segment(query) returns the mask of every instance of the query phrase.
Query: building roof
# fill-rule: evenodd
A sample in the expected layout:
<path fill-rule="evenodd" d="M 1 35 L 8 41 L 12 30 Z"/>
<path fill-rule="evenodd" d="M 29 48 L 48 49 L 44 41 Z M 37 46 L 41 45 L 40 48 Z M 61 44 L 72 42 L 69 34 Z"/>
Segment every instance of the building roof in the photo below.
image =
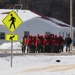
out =
<path fill-rule="evenodd" d="M 32 11 L 33 12 L 39 15 L 44 19 L 51 21 L 57 25 L 58 25 L 62 27 L 69 27 L 70 25 L 63 22 L 57 19 L 48 17 L 41 14 L 36 13 L 38 12 Z"/>
<path fill-rule="evenodd" d="M 32 18 L 36 17 L 40 17 L 40 16 L 34 13 L 29 10 L 18 10 L 19 11 L 17 12 L 17 10 L 14 10 L 17 14 L 18 12 L 18 15 L 22 20 L 22 21 L 26 21 Z M 9 10 L 11 9 L 0 9 L 0 25 L 4 25 L 2 22 L 2 20 L 14 9 Z"/>
<path fill-rule="evenodd" d="M 49 17 L 38 14 L 29 10 L 18 10 L 19 11 L 17 12 L 17 10 L 14 10 L 17 14 L 18 12 L 18 14 L 20 18 L 24 21 L 26 21 L 35 17 L 38 17 L 42 19 L 48 20 L 49 23 L 49 21 L 52 22 L 56 25 L 62 27 L 67 27 L 71 26 L 61 21 L 54 18 L 49 18 Z M 2 20 L 14 9 L 0 9 L 0 26 L 4 25 L 2 22 Z"/>

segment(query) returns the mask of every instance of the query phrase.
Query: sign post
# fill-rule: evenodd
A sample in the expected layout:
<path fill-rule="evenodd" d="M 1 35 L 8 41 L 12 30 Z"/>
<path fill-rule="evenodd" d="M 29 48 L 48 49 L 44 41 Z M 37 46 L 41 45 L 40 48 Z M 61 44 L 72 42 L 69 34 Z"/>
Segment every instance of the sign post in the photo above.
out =
<path fill-rule="evenodd" d="M 6 39 L 7 41 L 11 41 L 11 66 L 12 68 L 12 64 L 13 52 L 13 41 L 17 41 L 18 39 L 18 35 L 16 34 L 11 33 L 13 34 L 6 34 Z"/>
<path fill-rule="evenodd" d="M 12 68 L 12 64 L 13 52 L 13 40 L 11 38 L 11 66 Z"/>
<path fill-rule="evenodd" d="M 20 18 L 15 11 L 12 10 L 2 21 L 7 28 L 8 28 L 11 33 L 12 34 L 8 34 L 6 37 L 6 40 L 11 41 L 11 68 L 12 66 L 13 51 L 13 41 L 17 40 L 19 39 L 15 39 L 19 37 L 15 35 L 17 34 L 13 34 L 13 33 L 23 22 Z"/>

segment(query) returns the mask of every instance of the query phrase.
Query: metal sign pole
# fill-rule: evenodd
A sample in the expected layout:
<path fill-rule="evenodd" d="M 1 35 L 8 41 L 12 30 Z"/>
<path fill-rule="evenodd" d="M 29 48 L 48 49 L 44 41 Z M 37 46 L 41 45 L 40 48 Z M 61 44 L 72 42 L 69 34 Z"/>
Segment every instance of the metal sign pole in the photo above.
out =
<path fill-rule="evenodd" d="M 12 64 L 13 52 L 13 39 L 11 39 L 11 66 L 12 68 Z"/>
<path fill-rule="evenodd" d="M 70 0 L 70 36 L 73 40 L 72 31 L 72 23 L 73 25 L 72 18 L 72 0 Z M 72 51 L 72 43 L 70 46 L 70 50 Z"/>

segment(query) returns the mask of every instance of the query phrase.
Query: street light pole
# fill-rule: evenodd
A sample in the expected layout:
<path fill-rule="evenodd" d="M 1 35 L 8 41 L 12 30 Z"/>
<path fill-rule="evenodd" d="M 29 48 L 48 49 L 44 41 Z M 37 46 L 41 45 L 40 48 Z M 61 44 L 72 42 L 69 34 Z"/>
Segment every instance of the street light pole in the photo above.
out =
<path fill-rule="evenodd" d="M 73 38 L 72 35 L 72 23 L 73 25 L 72 20 L 72 0 L 70 0 L 70 37 Z M 72 50 L 72 44 L 70 47 L 70 50 Z"/>

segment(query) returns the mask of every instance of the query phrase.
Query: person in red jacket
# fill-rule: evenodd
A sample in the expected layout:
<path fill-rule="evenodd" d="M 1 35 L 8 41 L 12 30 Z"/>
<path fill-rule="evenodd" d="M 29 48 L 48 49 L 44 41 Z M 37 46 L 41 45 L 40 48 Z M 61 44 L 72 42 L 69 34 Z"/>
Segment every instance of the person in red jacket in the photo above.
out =
<path fill-rule="evenodd" d="M 44 52 L 47 52 L 47 39 L 45 35 L 44 38 L 43 42 L 44 46 Z"/>
<path fill-rule="evenodd" d="M 59 52 L 63 52 L 63 48 L 65 43 L 64 38 L 63 40 L 62 36 L 58 36 L 58 42 L 59 48 Z"/>
<path fill-rule="evenodd" d="M 52 34 L 48 35 L 48 41 L 49 45 L 48 48 L 49 46 L 48 53 L 52 52 L 51 51 L 51 35 Z"/>
<path fill-rule="evenodd" d="M 31 39 L 31 48 L 30 46 L 31 52 L 35 53 L 35 36 L 32 36 Z"/>
<path fill-rule="evenodd" d="M 54 34 L 52 34 L 51 37 L 51 52 L 54 53 L 55 51 L 55 41 Z"/>
<path fill-rule="evenodd" d="M 55 53 L 59 53 L 59 46 L 58 42 L 59 40 L 56 34 L 55 36 Z"/>
<path fill-rule="evenodd" d="M 44 52 L 48 53 L 49 51 L 49 37 L 50 36 L 46 35 L 44 37 Z"/>
<path fill-rule="evenodd" d="M 40 37 L 40 52 L 44 53 L 42 52 L 44 52 L 43 47 L 43 39 L 44 41 L 43 36 L 42 34 Z"/>
<path fill-rule="evenodd" d="M 31 40 L 31 38 L 29 34 L 28 37 L 26 39 L 27 51 L 27 53 L 30 52 Z"/>
<path fill-rule="evenodd" d="M 36 48 L 36 51 L 34 52 L 38 53 L 36 52 L 40 53 L 40 47 L 41 49 L 40 42 L 41 42 L 39 34 L 36 36 L 35 44 Z"/>

